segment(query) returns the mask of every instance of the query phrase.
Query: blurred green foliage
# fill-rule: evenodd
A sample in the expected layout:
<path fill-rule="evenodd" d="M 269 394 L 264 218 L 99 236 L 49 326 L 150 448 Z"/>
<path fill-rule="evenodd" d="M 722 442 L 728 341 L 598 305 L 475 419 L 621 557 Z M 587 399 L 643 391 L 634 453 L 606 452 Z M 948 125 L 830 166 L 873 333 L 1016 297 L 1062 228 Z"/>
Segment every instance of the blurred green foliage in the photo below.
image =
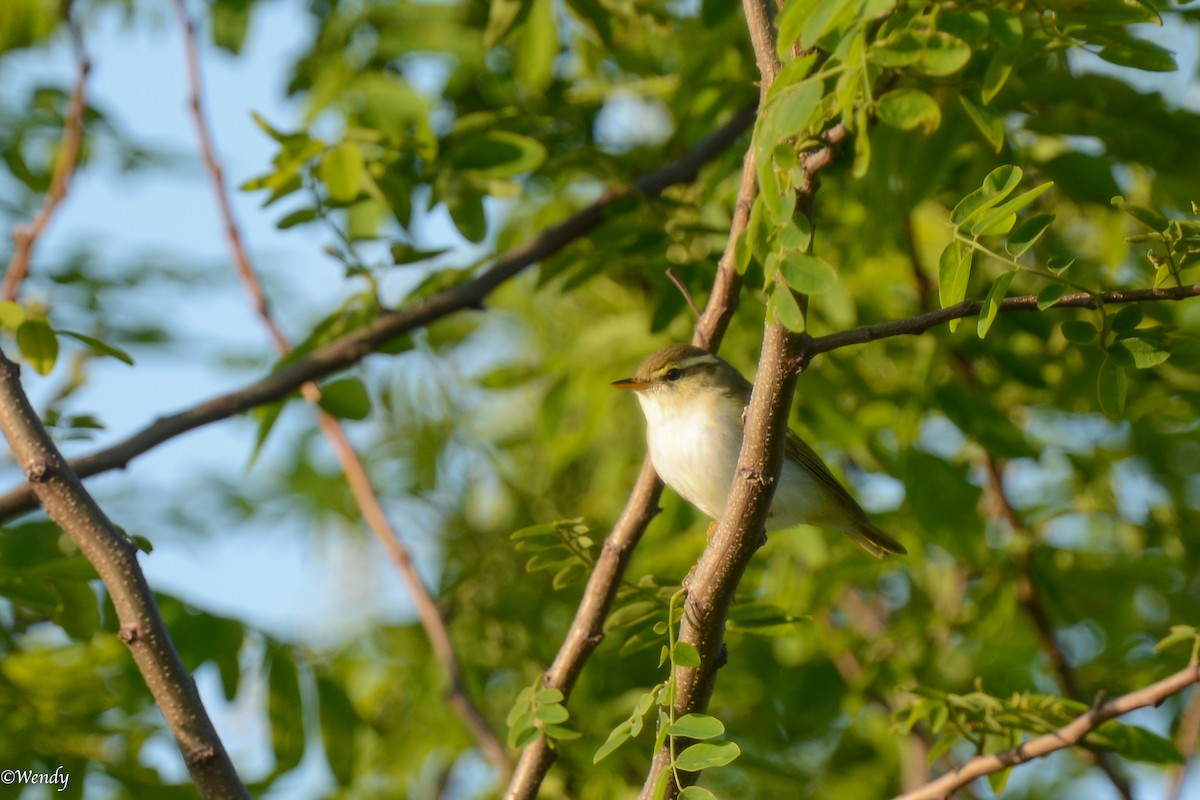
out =
<path fill-rule="evenodd" d="M 886 797 L 914 777 L 910 749 L 935 750 L 937 769 L 1061 724 L 1101 691 L 1111 698 L 1178 669 L 1179 650 L 1154 651 L 1173 624 L 1194 623 L 1200 601 L 1200 443 L 1200 300 L 1069 310 L 1050 307 L 1064 292 L 1183 286 L 1196 283 L 1199 114 L 1133 80 L 1136 72 L 1175 69 L 1153 25 L 1194 27 L 1196 12 L 1150 3 L 787 2 L 776 20 L 783 68 L 751 136 L 658 200 L 619 203 L 599 233 L 573 242 L 491 295 L 486 309 L 443 319 L 325 387 L 325 409 L 350 422 L 385 501 L 417 501 L 428 514 L 440 563 L 428 567 L 462 665 L 465 689 L 497 732 L 516 746 L 549 731 L 559 753 L 542 798 L 631 797 L 645 774 L 656 728 L 646 716 L 664 685 L 670 598 L 702 548 L 705 520 L 669 492 L 636 555 L 602 643 L 568 701 L 534 689 L 561 642 L 604 534 L 618 514 L 643 454 L 642 421 L 634 404 L 606 387 L 664 342 L 689 338 L 692 316 L 667 267 L 703 302 L 727 239 L 744 147 L 754 146 L 762 192 L 736 256 L 747 283 L 722 353 L 751 375 L 766 312 L 815 335 L 904 318 L 966 298 L 988 299 L 981 321 L 826 353 L 801 377 L 793 424 L 837 467 L 878 521 L 906 542 L 910 556 L 876 563 L 842 538 L 809 529 L 772 536 L 744 579 L 710 716 L 676 733 L 696 737 L 717 721 L 742 755 L 696 751 L 724 765 L 704 781 L 719 797 Z M 384 303 L 414 303 L 479 272 L 489 255 L 526 242 L 601 194 L 671 160 L 757 97 L 755 60 L 736 4 L 522 0 L 440 2 L 316 0 L 292 4 L 312 33 L 288 70 L 287 92 L 304 108 L 296 120 L 257 119 L 276 153 L 242 189 L 260 194 L 282 234 L 301 225 L 320 230 L 353 295 L 302 337 L 293 359 L 373 321 Z M 469 733 L 444 701 L 446 678 L 417 623 L 379 628 L 324 649 L 276 640 L 243 623 L 162 598 L 164 617 L 189 668 L 214 669 L 229 700 L 256 687 L 275 762 L 266 775 L 246 775 L 263 792 L 319 747 L 337 798 L 434 797 L 452 776 L 471 794 L 500 794 Z M 0 767 L 65 766 L 118 797 L 194 796 L 146 764 L 145 745 L 163 733 L 90 567 L 51 523 L 8 519 L 0 545 Z M 128 263 L 116 279 L 84 251 L 34 274 L 47 306 L 0 304 L 0 328 L 32 368 L 65 377 L 46 412 L 60 438 L 96 433 L 104 413 L 79 407 L 87 359 L 169 341 L 170 325 L 118 314 L 119 300 L 166 276 L 187 287 L 203 270 Z M 339 537 L 363 535 L 343 482 L 308 435 L 282 445 L 280 469 L 243 476 L 244 451 L 197 491 L 217 516 L 255 523 L 293 515 Z M 11 227 L 30 218 L 48 185 L 69 85 L 2 99 L 0 212 Z M 0 2 L 0 59 L 65 38 L 57 2 Z M 796 161 L 838 119 L 852 131 L 840 161 L 824 171 L 812 220 L 795 210 Z M 109 109 L 88 109 L 81 172 L 103 157 L 129 168 L 155 168 L 157 158 L 108 123 Z M 204 35 L 236 57 L 259 18 L 254 0 L 204 3 Z M 1089 742 L 1127 759 L 1168 766 L 1180 756 L 1166 738 L 1115 722 Z M 1089 753 L 1030 771 L 1014 797 L 1054 798 L 1095 768 Z M 1073 698 L 1017 588 L 1030 581 L 1082 696 Z M 430 212 L 444 210 L 471 256 L 429 236 Z M 996 314 L 1003 296 L 1037 295 L 1044 310 Z M 259 447 L 268 439 L 283 404 L 257 411 Z M 1170 734 L 1178 723 L 1182 700 L 1172 697 L 1158 716 Z M 813 293 L 806 320 L 785 288 Z M 991 472 L 1002 476 L 1011 516 L 998 505 Z M 203 534 L 206 514 L 180 511 L 179 519 Z M 85 21 L 113 3 L 75 3 Z M 129 24 L 153 25 L 135 5 Z"/>

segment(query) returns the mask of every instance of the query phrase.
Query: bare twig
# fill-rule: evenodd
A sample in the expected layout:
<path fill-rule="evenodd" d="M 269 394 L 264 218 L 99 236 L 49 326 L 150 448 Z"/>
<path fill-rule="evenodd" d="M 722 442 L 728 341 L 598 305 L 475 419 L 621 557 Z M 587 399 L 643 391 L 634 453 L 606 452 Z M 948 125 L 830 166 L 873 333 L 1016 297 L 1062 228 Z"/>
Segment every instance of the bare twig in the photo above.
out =
<path fill-rule="evenodd" d="M 19 288 L 26 276 L 35 243 L 48 226 L 55 212 L 66 196 L 77 163 L 83 137 L 87 82 L 91 66 L 85 50 L 79 25 L 71 17 L 70 3 L 65 3 L 66 25 L 70 33 L 76 66 L 76 76 L 65 116 L 62 142 L 54 164 L 50 187 L 36 215 L 29 223 L 14 230 L 14 251 L 8 263 L 0 293 L 0 300 L 10 301 L 16 298 Z"/>
<path fill-rule="evenodd" d="M 1184 669 L 1147 687 L 1108 701 L 1097 703 L 1091 709 L 1056 731 L 1030 740 L 1017 747 L 998 754 L 977 756 L 964 764 L 959 770 L 942 776 L 917 790 L 899 796 L 896 800 L 939 800 L 950 796 L 953 792 L 979 778 L 1044 756 L 1059 750 L 1078 745 L 1086 735 L 1107 721 L 1141 708 L 1156 706 L 1173 695 L 1200 681 L 1200 663 L 1193 661 Z"/>
<path fill-rule="evenodd" d="M 18 367 L 0 351 L 0 428 L 33 490 L 49 517 L 72 539 L 99 574 L 120 620 L 119 637 L 124 641 L 177 742 L 187 767 L 203 798 L 249 798 L 207 714 L 196 687 L 173 644 L 137 558 L 137 547 L 112 524 L 67 464 L 34 411 L 20 383 Z"/>
<path fill-rule="evenodd" d="M 666 269 L 666 275 L 681 293 L 689 307 L 698 319 L 702 313 L 697 305 L 694 298 L 689 290 L 672 268 Z"/>
<path fill-rule="evenodd" d="M 81 478 L 124 467 L 134 458 L 181 434 L 260 406 L 282 400 L 306 383 L 324 377 L 355 364 L 399 337 L 458 311 L 479 308 L 494 289 L 521 272 L 594 230 L 606 220 L 609 206 L 629 195 L 657 196 L 668 186 L 692 180 L 701 168 L 729 147 L 750 125 L 755 115 L 752 108 L 739 113 L 677 160 L 639 178 L 629 187 L 611 189 L 587 208 L 499 257 L 490 268 L 476 277 L 422 301 L 410 308 L 381 313 L 371 324 L 291 362 L 239 390 L 216 396 L 172 415 L 161 417 L 133 434 L 105 448 L 71 462 L 72 467 Z M 0 496 L 0 522 L 37 505 L 28 487 L 18 486 Z"/>
<path fill-rule="evenodd" d="M 318 426 L 331 445 L 368 527 L 395 565 L 412 599 L 435 658 L 445 672 L 448 681 L 447 700 L 463 721 L 493 766 L 503 775 L 511 769 L 507 752 L 482 714 L 468 696 L 446 623 L 436 602 L 416 570 L 410 552 L 402 543 L 383 510 L 363 464 L 338 421 L 319 408 L 320 388 L 312 381 L 301 386 L 301 394 L 312 405 Z M 177 11 L 183 28 L 191 111 L 203 160 L 211 180 L 234 266 L 258 316 L 281 355 L 290 354 L 292 346 L 272 315 L 263 287 L 246 251 L 228 193 L 219 159 L 216 155 L 202 100 L 202 81 L 195 30 L 184 0 L 176 0 Z"/>

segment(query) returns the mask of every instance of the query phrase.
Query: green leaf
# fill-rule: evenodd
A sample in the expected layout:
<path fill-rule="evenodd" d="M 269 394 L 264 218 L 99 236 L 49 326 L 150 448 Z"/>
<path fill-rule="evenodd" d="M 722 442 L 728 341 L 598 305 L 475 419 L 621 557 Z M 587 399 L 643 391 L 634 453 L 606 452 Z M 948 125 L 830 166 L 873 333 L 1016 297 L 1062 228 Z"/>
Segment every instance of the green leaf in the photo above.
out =
<path fill-rule="evenodd" d="M 781 276 L 787 284 L 797 291 L 806 294 L 819 294 L 832 289 L 838 281 L 838 274 L 834 267 L 818 256 L 801 251 L 785 251 L 780 254 L 778 266 Z"/>
<path fill-rule="evenodd" d="M 488 20 L 483 37 L 484 46 L 491 49 L 502 40 L 512 28 L 523 13 L 527 14 L 529 9 L 532 4 L 532 0 L 493 0 L 489 4 Z"/>
<path fill-rule="evenodd" d="M 326 186 L 332 199 L 338 203 L 348 203 L 358 196 L 365 171 L 365 164 L 360 146 L 356 142 L 343 142 L 328 150 L 322 155 L 318 169 L 318 176 Z"/>
<path fill-rule="evenodd" d="M 1100 37 L 1107 41 L 1097 54 L 1101 59 L 1116 65 L 1153 72 L 1173 72 L 1179 68 L 1172 52 L 1156 44 L 1137 38 L 1122 31 L 1108 30 Z"/>
<path fill-rule="evenodd" d="M 990 773 L 988 777 L 989 786 L 996 795 L 1000 795 L 1004 790 L 1011 775 L 1012 771 L 1012 767 L 1007 767 L 996 772 Z"/>
<path fill-rule="evenodd" d="M 303 705 L 296 663 L 286 648 L 277 645 L 272 647 L 268 677 L 268 710 L 271 726 L 271 737 L 275 758 L 275 769 L 281 773 L 293 768 L 301 761 L 305 747 L 305 738 L 303 722 Z"/>
<path fill-rule="evenodd" d="M 627 719 L 611 731 L 608 737 L 601 747 L 599 747 L 593 757 L 593 764 L 597 764 L 603 759 L 609 755 L 631 738 L 631 722 Z"/>
<path fill-rule="evenodd" d="M 739 746 L 735 743 L 731 742 L 719 745 L 707 743 L 693 744 L 677 756 L 675 763 L 676 768 L 682 771 L 695 772 L 727 765 L 736 759 L 741 753 Z"/>
<path fill-rule="evenodd" d="M 564 722 L 568 720 L 570 716 L 566 707 L 558 703 L 550 703 L 552 704 L 539 705 L 534 712 L 535 719 L 546 723 L 555 724 Z"/>
<path fill-rule="evenodd" d="M 931 76 L 942 77 L 950 75 L 962 69 L 971 58 L 971 49 L 962 39 L 941 31 L 935 31 L 928 34 L 925 38 L 916 63 L 917 70 Z"/>
<path fill-rule="evenodd" d="M 582 734 L 575 730 L 558 725 L 552 724 L 548 724 L 543 726 L 542 732 L 549 738 L 558 741 L 566 741 L 580 738 Z"/>
<path fill-rule="evenodd" d="M 1182 643 L 1193 643 L 1200 634 L 1200 630 L 1193 626 L 1185 625 L 1173 625 L 1170 630 L 1170 634 L 1159 641 L 1155 646 L 1155 652 L 1161 652 Z"/>
<path fill-rule="evenodd" d="M 47 375 L 52 371 L 57 359 L 59 350 L 57 337 L 48 322 L 43 319 L 28 319 L 18 326 L 16 334 L 17 344 L 24 359 L 38 374 Z"/>
<path fill-rule="evenodd" d="M 1102 363 L 1098 372 L 1097 387 L 1099 404 L 1102 412 L 1107 416 L 1113 419 L 1118 419 L 1123 415 L 1125 408 L 1127 386 L 1125 370 L 1112 358 L 1106 358 Z"/>
<path fill-rule="evenodd" d="M 977 324 L 977 333 L 980 339 L 985 338 L 997 315 L 1001 302 L 1007 294 L 1009 286 L 1016 273 L 1016 270 L 1005 272 L 996 279 L 986 295 Z"/>
<path fill-rule="evenodd" d="M 806 321 L 797 301 L 791 291 L 786 286 L 777 285 L 771 295 L 768 306 L 773 318 L 790 330 L 796 332 L 804 332 L 806 325 Z"/>
<path fill-rule="evenodd" d="M 680 641 L 674 645 L 673 662 L 676 666 L 693 668 L 700 666 L 701 662 L 698 652 L 694 646 L 689 643 Z"/>
<path fill-rule="evenodd" d="M 1128 333 L 1136 329 L 1143 319 L 1143 312 L 1140 304 L 1136 303 L 1126 306 L 1118 311 L 1112 318 L 1109 324 L 1110 329 L 1117 334 L 1123 334 Z"/>
<path fill-rule="evenodd" d="M 330 415 L 341 419 L 362 420 L 370 415 L 372 405 L 369 394 L 362 380 L 358 378 L 345 378 L 322 385 L 319 406 Z"/>
<path fill-rule="evenodd" d="M 963 227 L 1003 200 L 1020 182 L 1023 172 L 1018 166 L 1004 165 L 993 170 L 985 179 L 981 187 L 965 197 L 958 203 L 952 212 L 951 219 L 956 226 Z"/>
<path fill-rule="evenodd" d="M 1061 329 L 1063 336 L 1069 341 L 1075 344 L 1086 345 L 1095 341 L 1098 335 L 1098 332 L 1095 326 L 1089 322 L 1081 320 L 1068 320 L 1062 324 Z"/>
<path fill-rule="evenodd" d="M 696 785 L 692 785 L 684 788 L 679 795 L 680 800 L 717 800 L 717 796 L 707 789 Z"/>
<path fill-rule="evenodd" d="M 251 17 L 252 3 L 242 0 L 216 0 L 212 3 L 209 17 L 213 43 L 219 48 L 233 54 L 240 53 L 246 37 Z"/>
<path fill-rule="evenodd" d="M 919 127 L 927 134 L 937 129 L 941 121 L 941 110 L 932 97 L 920 90 L 903 88 L 890 91 L 878 99 L 877 112 L 879 119 L 885 123 L 902 130 L 909 130 Z"/>
<path fill-rule="evenodd" d="M 132 366 L 134 362 L 131 356 L 123 349 L 110 345 L 95 338 L 81 333 L 65 330 L 57 330 L 58 335 L 75 339 L 85 344 L 95 352 L 112 357 L 127 364 Z"/>
<path fill-rule="evenodd" d="M 1114 345 L 1114 349 L 1120 348 L 1129 354 L 1132 365 L 1138 369 L 1147 369 L 1160 365 L 1169 359 L 1172 351 L 1164 343 L 1141 337 L 1129 337 L 1119 341 Z"/>
<path fill-rule="evenodd" d="M 1164 765 L 1183 764 L 1185 759 L 1171 740 L 1143 728 L 1110 720 L 1101 725 L 1084 740 L 1089 742 L 1102 741 L 1105 747 L 1128 759 L 1145 763 Z"/>
<path fill-rule="evenodd" d="M 24 308 L 19 303 L 12 301 L 2 301 L 0 304 L 0 326 L 14 331 L 26 320 L 26 314 Z"/>
<path fill-rule="evenodd" d="M 361 721 L 342 686 L 326 676 L 318 676 L 316 682 L 318 697 L 321 735 L 327 762 L 338 784 L 343 787 L 348 786 L 353 782 L 356 757 L 356 730 Z"/>
<path fill-rule="evenodd" d="M 545 146 L 532 138 L 505 131 L 490 131 L 480 135 L 472 135 L 463 147 L 448 154 L 449 163 L 457 170 L 481 178 L 501 179 L 514 177 L 534 170 L 546 160 L 547 152 Z"/>
<path fill-rule="evenodd" d="M 286 403 L 286 399 L 257 407 L 251 413 L 258 421 L 258 427 L 256 433 L 255 444 L 247 463 L 247 471 L 254 465 L 269 435 L 280 415 Z"/>
<path fill-rule="evenodd" d="M 560 703 L 564 701 L 565 696 L 561 689 L 553 687 L 545 687 L 537 690 L 533 700 L 537 704 L 547 704 Z"/>
<path fill-rule="evenodd" d="M 587 569 L 582 563 L 575 562 L 565 566 L 555 574 L 552 580 L 552 588 L 557 591 L 568 587 L 578 582 L 578 580 L 587 574 Z"/>
<path fill-rule="evenodd" d="M 276 228 L 280 230 L 286 230 L 296 226 L 310 222 L 318 218 L 319 213 L 318 209 L 309 207 L 295 210 L 287 214 L 276 222 Z"/>
<path fill-rule="evenodd" d="M 1037 296 L 1037 306 L 1039 310 L 1045 310 L 1053 306 L 1066 294 L 1069 287 L 1065 284 L 1055 284 L 1046 287 L 1039 292 Z"/>
<path fill-rule="evenodd" d="M 1015 258 L 1018 258 L 1037 242 L 1057 216 L 1053 214 L 1039 214 L 1025 220 L 1010 233 L 1005 244 L 1006 251 Z"/>
<path fill-rule="evenodd" d="M 958 97 L 960 104 L 976 127 L 991 146 L 994 152 L 999 153 L 1003 147 L 1005 141 L 1004 118 L 999 114 L 975 104 L 961 93 Z"/>
<path fill-rule="evenodd" d="M 675 721 L 670 727 L 668 733 L 672 736 L 679 736 L 699 740 L 705 740 L 714 738 L 725 732 L 725 726 L 720 720 L 707 714 L 690 713 Z"/>
<path fill-rule="evenodd" d="M 1160 233 L 1166 231 L 1169 226 L 1169 220 L 1160 212 L 1141 206 L 1125 202 L 1124 198 L 1120 196 L 1112 197 L 1111 204 L 1118 208 L 1152 231 Z"/>
<path fill-rule="evenodd" d="M 100 613 L 96 594 L 86 581 L 50 581 L 59 592 L 60 600 L 51 614 L 52 618 L 72 638 L 82 641 L 90 641 L 100 625 Z"/>
<path fill-rule="evenodd" d="M 756 147 L 759 152 L 769 152 L 782 139 L 797 136 L 806 131 L 815 118 L 823 93 L 823 84 L 820 80 L 808 79 L 791 85 L 779 91 L 772 102 L 768 106 L 758 124 L 756 139 Z"/>
<path fill-rule="evenodd" d="M 952 240 L 941 253 L 939 268 L 939 300 L 943 308 L 955 305 L 964 300 L 971 270 L 973 251 L 964 243 L 958 240 Z M 959 321 L 954 319 L 950 324 L 951 330 L 955 330 Z"/>
<path fill-rule="evenodd" d="M 992 209 L 989 213 L 979 216 L 970 229 L 971 235 L 991 235 L 997 232 L 995 228 L 999 222 L 1018 213 L 1047 191 L 1054 186 L 1053 182 L 1046 182 Z"/>

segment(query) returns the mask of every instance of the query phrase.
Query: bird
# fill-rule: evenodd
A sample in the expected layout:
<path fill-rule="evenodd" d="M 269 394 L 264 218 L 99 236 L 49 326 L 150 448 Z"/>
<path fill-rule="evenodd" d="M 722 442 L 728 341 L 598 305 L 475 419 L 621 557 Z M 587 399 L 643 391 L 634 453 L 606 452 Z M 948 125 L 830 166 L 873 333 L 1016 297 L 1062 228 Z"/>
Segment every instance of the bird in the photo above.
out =
<path fill-rule="evenodd" d="M 752 385 L 735 367 L 709 351 L 691 345 L 675 344 L 662 348 L 646 359 L 632 376 L 612 382 L 613 387 L 634 392 L 645 416 L 648 448 L 653 467 L 664 483 L 704 514 L 718 521 L 723 513 L 738 464 L 743 439 L 745 410 L 750 400 Z M 873 523 L 809 445 L 789 429 L 787 433 L 784 461 L 766 525 L 768 531 L 806 524 L 841 531 L 877 558 L 908 552 L 902 544 Z"/>

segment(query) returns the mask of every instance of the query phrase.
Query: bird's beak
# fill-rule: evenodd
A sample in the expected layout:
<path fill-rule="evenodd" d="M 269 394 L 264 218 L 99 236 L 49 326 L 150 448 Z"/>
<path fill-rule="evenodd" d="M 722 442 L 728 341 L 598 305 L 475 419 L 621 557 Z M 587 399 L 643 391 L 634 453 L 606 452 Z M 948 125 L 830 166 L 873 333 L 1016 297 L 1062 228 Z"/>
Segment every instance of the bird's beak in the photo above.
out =
<path fill-rule="evenodd" d="M 631 377 L 615 381 L 610 384 L 612 387 L 625 390 L 630 390 L 635 391 L 641 388 L 644 382 L 636 377 Z"/>

